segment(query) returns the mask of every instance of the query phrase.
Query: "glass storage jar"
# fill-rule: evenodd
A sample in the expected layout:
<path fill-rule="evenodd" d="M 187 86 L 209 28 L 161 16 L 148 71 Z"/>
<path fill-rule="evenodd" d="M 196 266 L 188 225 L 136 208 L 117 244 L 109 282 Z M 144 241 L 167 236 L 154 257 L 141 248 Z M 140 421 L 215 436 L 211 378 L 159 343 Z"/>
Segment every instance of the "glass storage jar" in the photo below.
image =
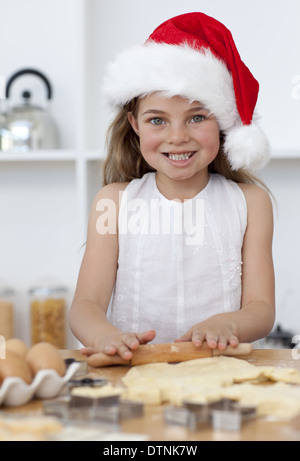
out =
<path fill-rule="evenodd" d="M 57 286 L 58 287 L 37 287 L 33 288 L 29 291 L 30 299 L 31 321 L 31 341 L 32 345 L 44 341 L 49 342 L 60 349 L 64 349 L 66 345 L 66 295 L 67 291 L 66 288 Z"/>
<path fill-rule="evenodd" d="M 14 300 L 15 292 L 12 288 L 6 287 L 0 287 L 0 336 L 4 336 L 5 340 L 13 338 L 14 334 Z"/>

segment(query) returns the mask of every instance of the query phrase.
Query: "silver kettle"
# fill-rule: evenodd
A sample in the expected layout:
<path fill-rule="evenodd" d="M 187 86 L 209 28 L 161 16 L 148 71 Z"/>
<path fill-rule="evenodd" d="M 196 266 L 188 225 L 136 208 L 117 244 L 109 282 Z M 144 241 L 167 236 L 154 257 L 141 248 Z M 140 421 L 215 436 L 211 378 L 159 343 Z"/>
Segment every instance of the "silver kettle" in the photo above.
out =
<path fill-rule="evenodd" d="M 0 151 L 7 151 L 11 150 L 16 151 L 25 151 L 41 149 L 54 149 L 58 147 L 58 135 L 56 126 L 53 120 L 45 109 L 30 103 L 31 94 L 29 90 L 22 91 L 23 103 L 7 110 L 0 118 Z M 48 102 L 52 99 L 52 88 L 48 79 L 45 75 L 36 69 L 26 68 L 15 73 L 8 79 L 6 87 L 6 99 L 9 100 L 11 85 L 16 79 L 26 74 L 32 74 L 40 78 L 46 86 Z"/>

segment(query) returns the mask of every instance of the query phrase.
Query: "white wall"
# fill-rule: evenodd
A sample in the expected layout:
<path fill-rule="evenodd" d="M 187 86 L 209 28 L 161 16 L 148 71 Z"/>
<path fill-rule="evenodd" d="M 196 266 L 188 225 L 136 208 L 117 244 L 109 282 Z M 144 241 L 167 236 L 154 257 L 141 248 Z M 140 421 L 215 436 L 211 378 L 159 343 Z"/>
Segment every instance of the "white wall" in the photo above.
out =
<path fill-rule="evenodd" d="M 0 284 L 7 283 L 16 290 L 15 305 L 15 334 L 28 342 L 30 341 L 30 311 L 28 291 L 31 287 L 46 283 L 55 283 L 66 286 L 69 291 L 68 302 L 72 297 L 82 254 L 81 246 L 84 242 L 83 229 L 86 225 L 79 220 L 79 198 L 77 192 L 77 174 L 75 161 L 47 162 L 43 161 L 12 161 L 0 163 Z M 53 87 L 53 100 L 49 110 L 59 129 L 60 149 L 83 149 L 84 130 L 82 128 L 83 94 L 83 79 L 84 71 L 82 63 L 85 39 L 84 32 L 84 3 L 80 0 L 0 0 L 0 73 L 6 80 L 16 71 L 25 67 L 37 68 L 46 74 Z M 25 76 L 14 81 L 11 90 L 11 97 L 9 101 L 1 101 L 3 106 L 10 107 L 20 102 L 19 96 L 22 90 L 29 88 L 33 90 L 33 102 L 46 109 L 46 90 L 43 83 L 37 77 Z"/>
<path fill-rule="evenodd" d="M 81 24 L 82 19 L 80 5 L 80 0 L 45 1 L 31 0 L 0 0 L 0 15 L 1 19 L 0 36 L 0 74 L 8 78 L 17 70 L 27 67 L 37 68 L 46 74 L 53 86 L 54 94 L 50 110 L 60 129 L 60 147 L 72 148 L 76 145 L 77 139 L 76 127 L 80 105 L 79 92 L 77 98 L 74 96 L 80 87 L 81 83 L 80 55 L 84 40 Z M 46 91 L 44 86 L 38 78 L 24 76 L 13 83 L 11 89 L 11 106 L 19 102 L 19 96 L 28 84 L 33 91 L 33 102 L 43 107 L 46 103 Z"/>
<path fill-rule="evenodd" d="M 300 331 L 300 271 L 299 267 L 300 253 L 300 245 L 299 241 L 300 231 L 300 158 L 286 161 L 279 159 L 272 160 L 270 164 L 261 175 L 272 191 L 277 202 L 274 211 L 274 220 L 275 222 L 273 247 L 276 283 L 277 323 L 299 335 Z"/>

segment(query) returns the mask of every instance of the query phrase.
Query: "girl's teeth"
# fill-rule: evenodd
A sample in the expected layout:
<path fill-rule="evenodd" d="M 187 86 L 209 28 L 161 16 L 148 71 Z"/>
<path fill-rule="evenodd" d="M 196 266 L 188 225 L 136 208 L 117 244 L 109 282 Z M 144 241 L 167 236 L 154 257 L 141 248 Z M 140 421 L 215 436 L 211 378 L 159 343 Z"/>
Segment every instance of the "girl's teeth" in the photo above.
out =
<path fill-rule="evenodd" d="M 182 160 L 189 159 L 193 153 L 194 152 L 189 152 L 191 153 L 179 154 L 168 154 L 169 158 L 173 160 Z"/>

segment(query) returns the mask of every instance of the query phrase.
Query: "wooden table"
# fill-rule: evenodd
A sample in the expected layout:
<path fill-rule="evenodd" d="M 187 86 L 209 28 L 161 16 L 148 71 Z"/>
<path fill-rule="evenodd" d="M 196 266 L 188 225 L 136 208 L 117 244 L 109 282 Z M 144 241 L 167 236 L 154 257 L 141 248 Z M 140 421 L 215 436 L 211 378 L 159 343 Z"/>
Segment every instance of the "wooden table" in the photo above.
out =
<path fill-rule="evenodd" d="M 300 440 L 300 422 L 267 421 L 259 418 L 243 423 L 241 432 L 219 432 L 215 431 L 209 427 L 192 432 L 180 426 L 165 425 L 163 418 L 163 406 L 149 405 L 145 406 L 144 416 L 123 422 L 121 427 L 123 432 L 138 434 L 146 434 L 149 441 L 221 441 L 226 440 L 249 441 L 295 441 Z M 254 350 L 252 354 L 245 359 L 252 364 L 259 366 L 271 366 L 288 367 L 297 368 L 300 372 L 300 350 L 282 349 L 263 349 L 259 350 Z M 122 385 L 121 378 L 128 372 L 128 367 L 124 366 L 113 366 L 115 367 L 97 368 L 89 368 L 89 374 L 94 377 L 103 377 L 113 384 L 118 385 Z M 42 404 L 41 400 L 34 400 L 21 407 L 6 409 L 5 411 L 12 412 L 16 411 L 25 413 L 40 412 Z M 64 358 L 74 358 L 78 360 L 85 360 L 79 351 L 63 350 L 61 352 Z"/>

